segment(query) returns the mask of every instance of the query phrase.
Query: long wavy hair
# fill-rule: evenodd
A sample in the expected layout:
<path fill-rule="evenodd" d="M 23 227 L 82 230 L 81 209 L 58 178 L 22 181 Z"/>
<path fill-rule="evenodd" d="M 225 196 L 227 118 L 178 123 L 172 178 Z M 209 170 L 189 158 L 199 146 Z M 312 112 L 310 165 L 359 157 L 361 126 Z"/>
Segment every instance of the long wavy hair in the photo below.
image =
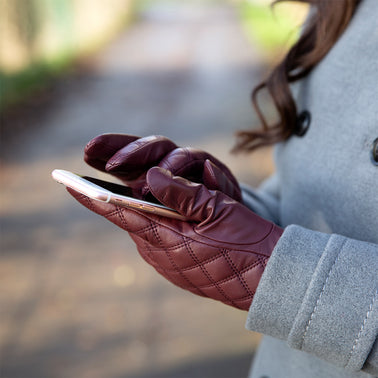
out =
<path fill-rule="evenodd" d="M 361 0 L 343 0 L 339 1 L 327 0 L 296 0 L 301 2 L 310 3 L 311 11 L 298 41 L 294 44 L 280 63 L 275 67 L 266 80 L 260 83 L 252 92 L 252 103 L 261 123 L 261 128 L 257 130 L 246 130 L 237 132 L 237 141 L 234 151 L 251 151 L 259 147 L 276 143 L 287 139 L 297 131 L 297 107 L 290 89 L 290 84 L 307 76 L 329 51 L 347 27 L 357 7 Z M 269 124 L 258 103 L 258 94 L 266 88 L 278 113 L 278 121 Z M 274 5 L 285 0 L 277 0 L 272 3 Z"/>

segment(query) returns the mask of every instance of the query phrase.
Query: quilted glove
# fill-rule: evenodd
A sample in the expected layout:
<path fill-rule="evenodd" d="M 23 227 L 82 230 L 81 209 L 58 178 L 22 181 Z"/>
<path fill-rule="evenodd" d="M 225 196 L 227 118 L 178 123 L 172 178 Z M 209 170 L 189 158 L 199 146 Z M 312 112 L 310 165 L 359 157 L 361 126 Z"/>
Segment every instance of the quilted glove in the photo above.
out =
<path fill-rule="evenodd" d="M 141 138 L 132 135 L 114 134 L 103 134 L 91 140 L 85 148 L 84 160 L 93 167 L 102 171 L 110 173 L 118 178 L 125 184 L 133 188 L 134 194 L 137 198 L 148 199 L 151 193 L 146 182 L 146 173 L 152 166 L 159 166 L 169 170 L 174 174 L 188 179 L 194 182 L 202 183 L 209 189 L 221 191 L 237 201 L 241 201 L 241 192 L 237 180 L 226 166 L 213 156 L 203 151 L 191 148 L 180 148 L 170 140 L 162 136 L 153 136 Z"/>
<path fill-rule="evenodd" d="M 190 220 L 185 222 L 144 213 L 92 200 L 70 189 L 69 192 L 82 204 L 91 210 L 103 216 L 128 232 L 134 241 L 142 257 L 167 279 L 176 285 L 199 295 L 215 299 L 240 309 L 248 310 L 262 274 L 273 249 L 284 230 L 274 224 L 261 218 L 243 205 L 221 192 L 210 190 L 203 184 L 195 183 L 174 175 L 168 170 L 158 167 L 154 167 L 148 170 L 145 179 L 151 193 L 163 204 L 174 209 Z"/>

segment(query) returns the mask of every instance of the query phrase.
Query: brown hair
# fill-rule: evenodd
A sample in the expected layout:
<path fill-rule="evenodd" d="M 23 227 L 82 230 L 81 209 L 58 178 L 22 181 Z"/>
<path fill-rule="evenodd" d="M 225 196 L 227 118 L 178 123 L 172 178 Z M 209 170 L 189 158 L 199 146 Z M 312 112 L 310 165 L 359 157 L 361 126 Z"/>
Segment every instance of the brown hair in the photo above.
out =
<path fill-rule="evenodd" d="M 261 130 L 245 130 L 237 133 L 237 143 L 233 151 L 251 151 L 259 147 L 276 143 L 287 139 L 297 131 L 297 108 L 293 97 L 291 93 L 289 84 L 301 79 L 309 74 L 312 70 L 330 50 L 346 28 L 361 0 L 345 0 L 341 1 L 323 0 L 298 0 L 310 4 L 312 9 L 299 40 L 293 45 L 285 57 L 273 70 L 266 80 L 260 83 L 252 92 L 252 103 L 262 125 Z M 269 125 L 258 103 L 258 95 L 263 88 L 267 89 L 279 116 L 279 120 Z M 275 0 L 274 5 L 285 0 Z"/>

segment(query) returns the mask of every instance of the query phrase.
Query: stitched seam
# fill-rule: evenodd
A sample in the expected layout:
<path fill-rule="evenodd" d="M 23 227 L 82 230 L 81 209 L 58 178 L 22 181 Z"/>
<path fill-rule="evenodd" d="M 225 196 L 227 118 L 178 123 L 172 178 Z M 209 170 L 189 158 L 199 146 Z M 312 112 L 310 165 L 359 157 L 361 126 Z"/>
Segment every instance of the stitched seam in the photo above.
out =
<path fill-rule="evenodd" d="M 201 270 L 202 272 L 212 284 L 213 285 L 215 286 L 218 291 L 224 298 L 235 306 L 237 306 L 233 300 L 233 299 L 226 295 L 224 291 L 219 285 L 211 276 L 204 266 L 198 261 L 198 259 L 192 249 L 191 249 L 189 244 L 186 244 L 186 247 L 189 253 L 193 260 L 198 266 Z"/>
<path fill-rule="evenodd" d="M 152 231 L 154 226 L 150 223 L 149 225 L 141 229 L 135 231 L 131 231 L 135 234 L 139 236 L 139 234 L 145 233 L 149 231 Z"/>
<path fill-rule="evenodd" d="M 240 274 L 243 274 L 254 268 L 262 263 L 261 259 L 258 260 L 247 266 L 240 271 Z M 235 278 L 235 274 L 233 272 L 232 274 L 220 280 L 216 281 L 218 285 L 219 284 L 223 284 L 234 279 Z M 200 288 L 204 288 L 211 287 L 211 284 L 207 284 L 205 285 L 197 286 Z M 194 266 L 193 266 L 188 269 L 184 270 L 185 271 L 196 269 L 196 268 L 200 267 L 197 265 Z M 167 269 L 168 273 L 170 270 L 171 272 L 175 270 Z M 218 258 L 223 257 L 223 255 L 219 255 Z"/>
<path fill-rule="evenodd" d="M 142 257 L 150 264 L 154 267 L 155 267 L 155 263 L 156 264 L 152 256 L 151 257 L 152 252 L 150 248 L 150 246 L 148 242 L 142 238 L 138 236 L 135 236 L 139 238 L 144 246 L 144 249 L 142 249 L 143 253 L 143 255 L 141 251 L 139 251 Z"/>
<path fill-rule="evenodd" d="M 150 244 L 140 236 L 136 235 L 135 237 L 137 237 L 142 240 L 145 249 L 143 255 L 141 254 L 149 264 L 162 274 L 162 272 L 171 278 L 172 281 L 176 281 L 173 277 L 171 273 L 176 272 L 176 270 L 172 269 L 173 270 L 166 269 L 158 263 L 156 262 L 154 257 L 153 255 L 153 251 Z"/>
<path fill-rule="evenodd" d="M 367 323 L 369 317 L 372 312 L 373 306 L 378 296 L 378 290 L 377 290 L 371 303 L 365 317 L 360 329 L 360 330 L 353 344 L 353 346 L 350 352 L 348 360 L 345 366 L 343 367 L 345 367 L 348 365 L 359 342 L 363 331 Z"/>
<path fill-rule="evenodd" d="M 151 223 L 152 222 L 154 222 L 154 225 L 157 225 L 170 231 L 178 235 L 182 238 L 186 237 L 185 236 L 173 228 L 168 226 L 165 224 L 161 223 L 157 220 L 148 218 L 146 215 L 140 212 L 135 210 L 127 209 L 127 211 L 131 211 L 138 214 L 140 216 L 144 218 Z M 214 248 L 215 248 L 213 244 L 200 240 L 192 239 L 195 242 L 201 245 L 208 246 Z M 243 249 L 244 246 L 244 248 L 248 245 L 246 244 L 240 244 L 238 250 L 238 252 L 243 253 L 251 253 L 251 252 Z M 274 227 L 273 228 L 273 224 L 272 227 L 268 234 L 262 239 L 260 241 L 251 243 L 251 245 L 253 244 L 257 244 L 267 238 L 271 234 Z M 213 242 L 214 240 L 199 234 L 194 230 L 196 234 L 197 235 L 201 237 L 203 239 L 208 239 L 212 241 Z M 259 252 L 252 252 L 255 254 L 260 256 L 267 257 L 266 255 Z M 137 230 L 139 231 L 131 231 L 135 234 L 141 232 L 141 230 Z M 144 229 L 148 229 L 153 226 L 148 226 Z M 116 214 L 116 211 L 111 212 Z M 108 214 L 104 215 L 107 216 Z"/>
<path fill-rule="evenodd" d="M 188 267 L 182 268 L 180 269 L 183 271 L 189 271 L 197 268 L 201 265 L 205 265 L 213 262 L 223 257 L 221 254 L 218 254 L 214 256 L 213 257 L 202 262 L 201 263 L 198 259 L 196 260 L 195 261 L 197 265 L 192 265 Z M 185 248 L 187 245 L 188 244 L 185 244 Z"/>
<path fill-rule="evenodd" d="M 118 214 L 121 220 L 122 226 L 126 229 L 128 229 L 128 227 L 126 219 L 124 216 L 122 209 L 117 206 Z"/>
<path fill-rule="evenodd" d="M 201 263 L 197 258 L 185 238 L 184 242 L 169 249 L 178 249 L 185 246 L 193 259 L 197 265 L 183 269 L 186 270 L 191 270 L 199 267 L 212 284 L 197 286 L 193 285 L 191 281 L 186 277 L 182 273 L 174 262 L 168 251 L 168 248 L 163 247 L 162 242 L 157 232 L 157 226 L 151 223 L 142 229 L 131 233 L 140 238 L 142 237 L 138 235 L 144 231 L 152 231 L 159 243 L 166 253 L 169 260 L 174 269 L 164 269 L 161 265 L 157 264 L 152 256 L 153 252 L 148 243 L 144 240 L 144 247 L 147 253 L 143 254 L 149 263 L 155 267 L 155 269 L 162 271 L 173 279 L 171 275 L 172 272 L 176 272 L 188 282 L 191 288 L 194 288 L 200 291 L 203 296 L 208 296 L 200 289 L 215 286 L 220 294 L 225 298 L 226 302 L 238 307 L 235 301 L 238 302 L 250 299 L 250 293 L 240 298 L 234 299 L 229 298 L 219 286 L 219 284 L 223 284 L 235 278 L 235 274 L 219 281 L 215 281 L 207 271 L 203 265 L 216 260 L 224 256 L 222 252 L 208 259 Z M 127 229 L 127 222 L 120 207 L 116 205 L 116 209 L 110 212 L 105 215 L 106 218 L 113 216 L 119 216 L 122 224 Z M 240 273 L 241 274 L 250 270 L 257 266 L 261 263 L 260 259 L 257 261 L 243 269 Z M 81 196 L 86 200 L 90 209 L 94 211 L 93 201 L 85 195 Z"/>
<path fill-rule="evenodd" d="M 186 246 L 186 243 L 184 242 L 180 243 L 175 245 L 169 246 L 166 247 L 167 250 L 172 251 L 179 250 Z M 190 266 L 185 268 L 180 268 L 180 270 L 186 270 L 194 268 L 192 267 L 194 266 Z"/>
<path fill-rule="evenodd" d="M 229 266 L 233 271 L 235 275 L 238 279 L 242 286 L 249 295 L 250 295 L 252 299 L 254 295 L 251 291 L 243 277 L 242 278 L 241 274 L 236 267 L 231 258 L 228 250 L 222 249 L 222 253 L 224 256 Z M 259 259 L 258 262 L 259 264 Z"/>
<path fill-rule="evenodd" d="M 168 251 L 164 246 L 160 237 L 158 234 L 157 230 L 157 226 L 152 224 L 152 231 L 162 249 L 164 250 L 171 264 L 174 268 L 177 273 L 189 284 L 189 288 L 196 289 L 200 291 L 202 295 L 207 297 L 208 296 L 199 289 L 182 273 L 179 268 L 174 261 L 174 260 L 171 255 Z"/>
<path fill-rule="evenodd" d="M 217 281 L 217 284 L 223 284 L 233 280 L 234 279 L 238 277 L 234 275 L 236 274 L 234 272 L 233 274 L 221 280 Z M 260 265 L 260 261 L 257 261 L 243 269 L 244 270 L 240 271 L 240 274 L 242 274 Z M 201 285 L 200 288 L 205 288 L 210 286 L 212 285 Z M 250 294 L 248 291 L 248 294 L 242 297 L 246 297 L 249 296 L 250 298 Z"/>
<path fill-rule="evenodd" d="M 88 204 L 89 209 L 92 211 L 97 213 L 94 208 L 92 200 L 89 197 L 82 195 L 82 198 L 86 200 Z"/>
<path fill-rule="evenodd" d="M 103 214 L 104 217 L 108 218 L 113 216 L 115 215 L 119 215 L 120 208 L 118 206 L 114 205 L 112 205 L 117 207 L 113 210 L 105 214 Z M 96 213 L 98 214 L 100 213 L 96 210 L 95 209 L 91 200 L 90 205 L 90 209 Z"/>
<path fill-rule="evenodd" d="M 235 302 L 242 302 L 246 300 L 249 300 L 250 302 L 251 298 L 250 295 L 245 295 L 239 298 L 234 299 Z"/>
<path fill-rule="evenodd" d="M 159 273 L 163 275 L 166 274 L 172 281 L 176 281 L 175 280 L 169 272 L 163 267 L 157 263 L 152 255 L 152 251 L 150 247 L 150 244 L 142 238 L 138 236 L 136 237 L 138 237 L 144 242 L 145 248 L 147 252 L 148 253 L 144 253 L 144 257 L 148 263 L 154 267 Z"/>
<path fill-rule="evenodd" d="M 265 263 L 267 259 L 261 258 L 261 255 L 258 259 L 258 260 L 247 266 L 240 271 L 240 274 L 243 274 L 256 267 L 260 265 L 266 266 L 266 263 Z M 218 260 L 218 259 L 223 257 L 223 254 L 220 253 L 214 257 L 203 262 L 199 262 L 198 264 L 200 264 L 204 265 L 212 262 Z M 223 284 L 235 278 L 235 274 L 234 273 L 220 280 L 216 281 L 218 285 L 219 284 Z M 193 270 L 199 267 L 199 265 L 194 265 L 187 268 L 180 268 L 180 271 L 187 272 L 191 270 Z M 212 286 L 212 284 L 205 284 L 207 285 L 203 285 L 197 286 L 200 288 L 207 288 Z M 177 270 L 175 269 L 170 269 L 164 268 L 165 271 L 169 273 L 170 272 L 174 272 Z M 154 250 L 150 249 L 148 255 L 152 255 L 153 251 Z"/>
<path fill-rule="evenodd" d="M 341 252 L 346 242 L 346 239 L 344 239 L 339 252 L 328 273 L 328 275 L 317 300 L 312 312 L 309 320 L 306 326 L 306 328 L 301 341 L 300 349 L 303 347 L 304 341 L 315 314 L 317 310 L 321 300 L 326 287 L 330 276 L 331 276 L 332 272 L 335 267 L 338 260 L 341 255 Z"/>
<path fill-rule="evenodd" d="M 202 271 L 204 269 L 203 265 L 210 263 L 224 256 L 222 250 L 219 254 L 201 262 L 197 258 L 193 259 L 197 265 L 179 269 L 181 272 L 196 269 L 199 265 Z M 122 211 L 122 207 L 116 206 L 116 209 L 110 212 L 105 215 L 106 218 L 113 216 L 119 216 L 122 224 L 125 228 L 128 228 L 127 223 Z M 149 225 L 139 230 L 135 231 L 130 231 L 135 235 L 139 236 L 140 233 L 146 232 L 151 230 L 157 238 L 161 246 L 161 239 L 157 237 L 155 224 L 150 223 Z M 193 251 L 189 248 L 186 238 L 184 241 L 178 245 L 166 248 L 165 246 L 164 249 L 165 251 L 179 249 L 185 246 L 191 252 Z M 241 274 L 253 268 L 261 263 L 262 263 L 259 258 L 255 263 L 244 268 L 240 273 Z M 88 197 L 83 195 L 83 197 L 87 202 L 90 209 L 94 211 L 93 201 Z M 218 284 L 222 284 L 234 279 L 234 274 L 220 281 L 217 281 Z M 176 273 L 178 268 L 176 264 L 173 269 L 167 269 L 161 268 L 165 270 L 163 271 L 168 273 L 176 271 Z M 148 251 L 147 255 L 150 259 L 152 252 L 151 248 L 148 248 L 149 252 Z M 236 275 L 237 271 L 234 266 L 230 266 Z M 212 285 L 202 285 L 201 288 L 206 288 Z M 250 293 L 246 287 L 242 284 L 250 296 Z M 208 279 L 212 282 L 216 282 L 212 279 Z M 226 259 L 229 265 L 231 263 Z M 256 253 L 256 255 L 261 256 L 260 254 Z M 169 255 L 167 254 L 169 259 L 171 260 Z M 241 277 L 238 278 L 244 281 Z M 266 265 L 263 263 L 264 267 Z"/>
<path fill-rule="evenodd" d="M 139 251 L 142 257 L 160 273 L 162 274 L 162 272 L 167 273 L 167 276 L 171 277 L 172 280 L 172 276 L 170 273 L 174 271 L 168 272 L 166 270 L 156 262 L 153 256 L 153 252 L 149 243 L 140 236 L 137 235 L 133 237 L 137 237 L 138 238 L 143 242 L 145 250 L 143 250 L 143 254 Z"/>
<path fill-rule="evenodd" d="M 199 264 L 206 265 L 219 259 L 223 257 L 222 253 L 219 252 L 219 253 L 201 262 L 202 261 L 198 261 L 197 265 L 192 265 L 185 267 L 180 268 L 180 270 L 184 272 L 192 270 L 197 268 Z M 168 250 L 173 251 L 177 249 L 181 249 L 182 247 L 186 247 L 186 242 L 182 243 L 176 247 L 171 247 L 165 248 Z"/>
<path fill-rule="evenodd" d="M 153 220 L 144 214 L 136 210 L 128 209 L 125 208 L 125 210 L 130 211 L 137 214 L 141 217 L 145 218 L 148 222 L 153 222 L 161 227 L 171 231 L 175 233 L 183 238 L 184 236 L 180 233 L 171 227 L 170 227 L 165 224 L 159 222 L 158 219 L 153 219 Z M 194 239 L 192 240 L 200 244 L 214 248 L 214 245 L 206 242 Z M 257 244 L 267 238 L 271 234 L 273 229 L 273 224 L 272 227 L 268 234 L 262 239 L 259 241 L 251 243 L 252 244 Z M 117 210 L 113 210 L 106 214 L 103 215 L 106 217 L 118 214 L 117 213 Z M 240 253 L 250 253 L 250 251 L 243 250 L 242 247 L 244 247 L 248 245 L 246 244 L 240 244 Z M 260 255 L 266 257 L 268 257 L 267 256 L 258 252 L 253 252 L 257 255 Z M 141 230 L 137 230 L 139 231 L 131 231 L 136 234 L 142 231 Z M 203 238 L 205 238 L 203 235 L 195 233 L 198 235 Z M 150 229 L 148 228 L 152 226 L 147 226 L 146 229 Z M 209 238 L 212 242 L 213 240 Z"/>

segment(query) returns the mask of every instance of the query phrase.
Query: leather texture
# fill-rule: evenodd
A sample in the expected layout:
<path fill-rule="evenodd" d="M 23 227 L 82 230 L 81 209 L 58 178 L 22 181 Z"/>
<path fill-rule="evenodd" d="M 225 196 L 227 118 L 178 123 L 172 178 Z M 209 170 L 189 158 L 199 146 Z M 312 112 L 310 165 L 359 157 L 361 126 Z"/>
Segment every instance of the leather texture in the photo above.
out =
<path fill-rule="evenodd" d="M 186 222 L 152 215 L 92 200 L 71 189 L 67 189 L 82 205 L 106 218 L 128 232 L 134 241 L 141 256 L 161 274 L 175 285 L 199 295 L 217 300 L 243 310 L 248 310 L 267 262 L 283 230 L 274 224 L 261 218 L 241 203 L 236 201 L 220 191 L 210 190 L 203 184 L 193 182 L 179 176 L 175 176 L 169 171 L 160 167 L 153 167 L 148 170 L 145 176 L 145 180 L 150 192 L 163 204 L 176 210 L 190 220 Z"/>
<path fill-rule="evenodd" d="M 237 201 L 241 201 L 241 191 L 236 179 L 227 167 L 217 159 L 206 152 L 188 147 L 184 148 L 178 147 L 175 143 L 163 136 L 152 136 L 141 138 L 132 135 L 116 134 L 103 134 L 91 140 L 85 148 L 84 160 L 93 167 L 102 171 L 110 173 L 118 178 L 125 184 L 133 188 L 134 194 L 137 198 L 148 199 L 151 195 L 145 177 L 149 168 L 157 166 L 167 169 L 174 174 L 188 179 L 194 182 L 205 184 L 207 188 L 221 191 Z"/>

